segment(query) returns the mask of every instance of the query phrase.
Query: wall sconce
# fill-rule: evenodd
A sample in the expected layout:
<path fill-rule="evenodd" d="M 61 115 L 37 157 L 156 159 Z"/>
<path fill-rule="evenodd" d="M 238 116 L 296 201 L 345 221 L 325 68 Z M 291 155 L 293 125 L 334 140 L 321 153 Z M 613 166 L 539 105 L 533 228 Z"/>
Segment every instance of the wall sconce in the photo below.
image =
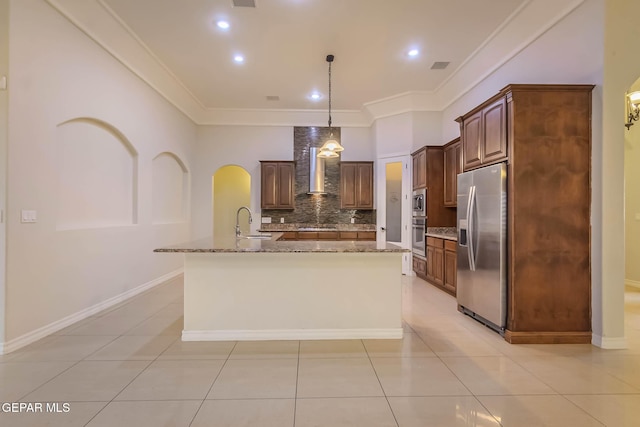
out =
<path fill-rule="evenodd" d="M 626 93 L 626 117 L 627 121 L 625 125 L 628 130 L 632 126 L 634 121 L 638 121 L 640 118 L 640 91 L 634 91 L 636 92 Z"/>

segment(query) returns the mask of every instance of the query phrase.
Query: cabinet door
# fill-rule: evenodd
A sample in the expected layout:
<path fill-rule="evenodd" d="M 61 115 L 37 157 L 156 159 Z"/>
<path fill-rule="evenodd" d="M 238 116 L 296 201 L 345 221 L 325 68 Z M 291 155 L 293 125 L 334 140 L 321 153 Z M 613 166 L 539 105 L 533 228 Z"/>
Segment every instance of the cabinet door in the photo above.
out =
<path fill-rule="evenodd" d="M 434 248 L 434 257 L 433 266 L 434 270 L 433 277 L 433 282 L 438 285 L 443 286 L 444 284 L 444 250 L 441 248 Z"/>
<path fill-rule="evenodd" d="M 444 287 L 455 294 L 456 290 L 457 259 L 456 251 L 445 250 L 444 255 Z"/>
<path fill-rule="evenodd" d="M 262 209 L 272 209 L 277 208 L 277 187 L 278 165 L 276 162 L 261 162 L 261 205 Z"/>
<path fill-rule="evenodd" d="M 413 175 L 413 190 L 425 188 L 427 187 L 426 153 L 426 147 L 417 152 L 413 153 L 412 157 Z"/>
<path fill-rule="evenodd" d="M 450 206 L 455 207 L 457 204 L 457 176 L 461 171 L 461 146 L 459 142 L 450 145 L 444 149 L 444 206 Z"/>
<path fill-rule="evenodd" d="M 356 188 L 358 168 L 356 163 L 350 163 L 342 162 L 340 165 L 340 191 L 341 209 L 357 209 L 357 204 Z"/>
<path fill-rule="evenodd" d="M 465 120 L 462 126 L 463 159 L 464 171 L 478 166 L 482 164 L 481 149 L 482 141 L 481 139 L 483 134 L 482 127 L 482 115 L 483 111 L 479 111 Z"/>
<path fill-rule="evenodd" d="M 263 161 L 261 164 L 261 209 L 293 209 L 295 197 L 295 166 L 293 162 L 287 161 Z"/>
<path fill-rule="evenodd" d="M 373 163 L 361 163 L 357 165 L 357 186 L 356 190 L 357 206 L 358 209 L 373 209 L 374 205 L 373 200 Z"/>
<path fill-rule="evenodd" d="M 357 234 L 357 238 L 358 240 L 362 240 L 375 241 L 376 239 L 376 231 L 358 231 Z"/>
<path fill-rule="evenodd" d="M 278 172 L 277 193 L 278 197 L 277 201 L 278 208 L 285 209 L 294 209 L 295 193 L 294 185 L 295 181 L 295 168 L 293 163 L 283 163 L 278 163 Z"/>
<path fill-rule="evenodd" d="M 434 267 L 435 256 L 435 252 L 436 248 L 428 246 L 426 248 L 426 278 L 430 281 L 434 281 L 435 265 Z"/>
<path fill-rule="evenodd" d="M 342 209 L 373 209 L 373 162 L 341 162 L 340 167 L 341 174 L 340 181 L 340 197 Z"/>
<path fill-rule="evenodd" d="M 482 110 L 483 122 L 483 144 L 481 149 L 482 163 L 487 164 L 501 161 L 507 158 L 507 141 L 506 134 L 507 130 L 506 119 L 506 98 L 502 98 Z"/>

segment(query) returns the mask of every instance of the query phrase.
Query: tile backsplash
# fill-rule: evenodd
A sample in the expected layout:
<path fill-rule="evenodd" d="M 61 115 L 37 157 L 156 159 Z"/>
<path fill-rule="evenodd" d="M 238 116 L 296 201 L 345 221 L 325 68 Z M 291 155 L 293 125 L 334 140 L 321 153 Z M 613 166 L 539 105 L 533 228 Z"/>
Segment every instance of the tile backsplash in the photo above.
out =
<path fill-rule="evenodd" d="M 355 224 L 376 224 L 376 210 L 350 210 L 340 209 L 340 168 L 339 163 L 340 157 L 325 160 L 325 195 L 314 195 L 306 194 L 309 190 L 309 155 L 311 147 L 320 147 L 330 137 L 329 127 L 294 127 L 294 136 L 293 147 L 296 164 L 295 191 L 295 210 L 276 210 L 262 209 L 262 217 L 271 217 L 273 223 L 280 223 L 280 219 L 284 218 L 285 223 L 324 224 L 350 224 L 353 217 Z M 341 143 L 341 128 L 332 128 L 333 137 Z"/>

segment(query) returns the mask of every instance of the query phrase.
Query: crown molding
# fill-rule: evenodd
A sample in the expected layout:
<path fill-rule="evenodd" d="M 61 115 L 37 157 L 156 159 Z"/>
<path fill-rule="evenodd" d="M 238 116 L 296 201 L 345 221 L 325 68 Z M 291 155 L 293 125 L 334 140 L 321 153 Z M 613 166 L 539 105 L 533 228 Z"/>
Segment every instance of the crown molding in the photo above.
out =
<path fill-rule="evenodd" d="M 53 8 L 129 70 L 140 78 L 197 125 L 322 126 L 326 124 L 327 112 L 320 110 L 246 109 L 207 108 L 122 20 L 103 0 L 44 0 Z M 433 91 L 410 91 L 365 103 L 361 110 L 338 110 L 333 116 L 336 126 L 359 127 L 368 127 L 377 119 L 417 111 L 442 111 L 459 99 L 531 44 L 586 0 L 527 0 L 515 11 L 448 77 Z"/>

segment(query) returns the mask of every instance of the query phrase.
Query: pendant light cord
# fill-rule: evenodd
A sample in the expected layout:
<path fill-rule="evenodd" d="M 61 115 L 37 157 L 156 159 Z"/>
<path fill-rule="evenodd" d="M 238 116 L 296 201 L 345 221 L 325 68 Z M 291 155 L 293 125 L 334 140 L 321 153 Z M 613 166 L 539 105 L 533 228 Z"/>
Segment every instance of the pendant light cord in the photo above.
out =
<path fill-rule="evenodd" d="M 328 55 L 326 59 L 329 64 L 328 73 L 328 79 L 329 77 L 328 86 L 328 123 L 330 134 L 331 136 L 332 134 L 332 122 L 331 111 L 332 95 L 331 72 L 332 64 L 334 57 L 333 55 Z"/>

